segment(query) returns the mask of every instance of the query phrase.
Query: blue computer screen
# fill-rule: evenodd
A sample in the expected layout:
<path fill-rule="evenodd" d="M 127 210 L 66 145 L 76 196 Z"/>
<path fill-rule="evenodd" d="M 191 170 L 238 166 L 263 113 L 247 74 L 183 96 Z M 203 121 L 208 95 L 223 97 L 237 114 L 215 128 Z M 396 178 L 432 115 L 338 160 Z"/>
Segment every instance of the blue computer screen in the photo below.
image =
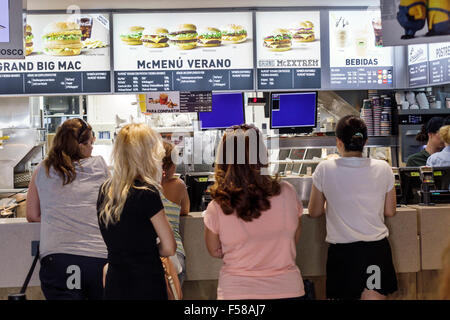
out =
<path fill-rule="evenodd" d="M 235 125 L 239 125 L 245 123 L 244 108 L 244 101 L 242 93 L 212 93 L 212 112 L 199 112 L 199 119 L 201 122 L 201 129 L 223 129 Z"/>
<path fill-rule="evenodd" d="M 305 127 L 316 127 L 316 120 L 317 92 L 303 92 L 301 93 L 272 93 L 271 127 L 274 128 Z"/>

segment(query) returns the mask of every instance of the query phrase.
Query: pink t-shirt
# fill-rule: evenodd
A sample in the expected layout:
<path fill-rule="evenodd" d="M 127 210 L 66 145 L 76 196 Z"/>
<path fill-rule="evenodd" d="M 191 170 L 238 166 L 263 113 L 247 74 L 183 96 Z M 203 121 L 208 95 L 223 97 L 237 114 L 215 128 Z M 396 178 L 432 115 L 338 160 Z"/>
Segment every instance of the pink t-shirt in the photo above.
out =
<path fill-rule="evenodd" d="M 294 237 L 303 208 L 292 185 L 286 182 L 281 182 L 281 194 L 270 199 L 271 208 L 263 212 L 258 219 L 247 222 L 237 217 L 236 213 L 225 215 L 219 205 L 213 200 L 206 209 L 204 220 L 205 226 L 214 233 L 218 234 L 221 242 L 224 262 L 220 272 L 217 295 L 219 299 L 277 299 L 304 296 L 303 282 L 300 271 L 296 264 L 296 246 Z"/>

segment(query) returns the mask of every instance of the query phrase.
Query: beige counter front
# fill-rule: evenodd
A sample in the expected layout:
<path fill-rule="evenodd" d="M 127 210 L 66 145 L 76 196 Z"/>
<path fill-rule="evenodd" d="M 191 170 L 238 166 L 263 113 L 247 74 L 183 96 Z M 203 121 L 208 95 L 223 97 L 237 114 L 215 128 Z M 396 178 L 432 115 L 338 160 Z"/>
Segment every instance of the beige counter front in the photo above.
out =
<path fill-rule="evenodd" d="M 450 204 L 441 204 L 433 206 L 410 206 L 418 211 L 418 225 L 420 234 L 421 256 L 421 270 L 436 270 L 442 268 L 442 255 L 445 249 L 450 243 Z"/>
<path fill-rule="evenodd" d="M 391 244 L 396 272 L 401 273 L 416 272 L 420 271 L 420 259 L 419 242 L 416 209 L 404 207 L 398 209 L 394 217 L 385 219 L 390 233 L 389 240 Z M 195 212 L 186 217 L 182 217 L 180 228 L 186 253 L 186 266 L 187 272 L 186 279 L 190 281 L 197 280 L 217 280 L 222 264 L 221 260 L 210 257 L 207 251 L 204 239 L 204 228 L 203 219 L 200 212 Z M 326 261 L 328 245 L 325 241 L 326 233 L 325 216 L 314 220 L 305 213 L 302 217 L 302 227 L 300 240 L 297 246 L 297 263 L 304 277 L 324 276 L 326 272 Z"/>

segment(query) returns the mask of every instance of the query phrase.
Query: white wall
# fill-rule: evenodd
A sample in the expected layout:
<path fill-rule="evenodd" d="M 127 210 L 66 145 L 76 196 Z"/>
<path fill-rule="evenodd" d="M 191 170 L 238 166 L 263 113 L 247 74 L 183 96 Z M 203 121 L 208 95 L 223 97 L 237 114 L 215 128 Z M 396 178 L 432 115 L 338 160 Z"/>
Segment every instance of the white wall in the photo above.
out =
<path fill-rule="evenodd" d="M 94 124 L 108 124 L 115 123 L 115 116 L 117 115 L 123 119 L 128 120 L 131 115 L 135 118 L 137 117 L 137 105 L 133 105 L 130 103 L 136 102 L 136 95 L 131 94 L 129 95 L 92 95 L 88 96 L 88 122 Z"/>

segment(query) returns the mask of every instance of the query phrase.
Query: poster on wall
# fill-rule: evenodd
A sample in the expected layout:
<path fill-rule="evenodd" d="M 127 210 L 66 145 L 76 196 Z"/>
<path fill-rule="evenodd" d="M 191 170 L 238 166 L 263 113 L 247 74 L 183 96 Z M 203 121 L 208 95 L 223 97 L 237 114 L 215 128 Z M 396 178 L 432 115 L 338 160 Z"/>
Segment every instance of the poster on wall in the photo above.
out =
<path fill-rule="evenodd" d="M 393 48 L 387 47 L 383 47 L 383 40 L 381 36 L 380 10 L 367 10 L 363 11 L 329 11 L 330 60 L 330 84 L 331 88 L 342 89 L 380 89 L 393 87 Z"/>
<path fill-rule="evenodd" d="M 298 11 L 286 12 L 257 12 L 256 17 L 256 31 L 257 37 L 256 41 L 257 51 L 257 77 L 258 89 L 274 89 L 317 88 L 321 88 L 320 13 L 319 11 Z"/>
<path fill-rule="evenodd" d="M 450 0 L 381 0 L 381 5 L 383 33 L 383 42 L 385 46 L 392 46 L 429 43 L 446 41 L 450 33 Z"/>
<path fill-rule="evenodd" d="M 429 54 L 429 84 L 435 85 L 436 84 L 446 83 L 450 83 L 450 42 L 443 43 L 430 43 L 428 48 Z"/>
<path fill-rule="evenodd" d="M 253 62 L 252 12 L 211 12 L 209 13 L 154 13 L 132 14 L 114 14 L 114 64 L 115 92 L 187 91 L 222 90 L 254 90 Z"/>
<path fill-rule="evenodd" d="M 420 45 L 412 45 L 408 46 L 408 65 L 409 85 L 410 87 L 426 85 L 428 84 L 428 44 L 422 44 Z"/>
<path fill-rule="evenodd" d="M 24 32 L 23 42 L 25 50 L 26 59 L 21 61 L 13 60 L 0 60 L 0 94 L 70 94 L 111 92 L 110 69 L 109 14 L 97 14 L 70 15 L 66 14 L 32 14 L 27 16 Z"/>

